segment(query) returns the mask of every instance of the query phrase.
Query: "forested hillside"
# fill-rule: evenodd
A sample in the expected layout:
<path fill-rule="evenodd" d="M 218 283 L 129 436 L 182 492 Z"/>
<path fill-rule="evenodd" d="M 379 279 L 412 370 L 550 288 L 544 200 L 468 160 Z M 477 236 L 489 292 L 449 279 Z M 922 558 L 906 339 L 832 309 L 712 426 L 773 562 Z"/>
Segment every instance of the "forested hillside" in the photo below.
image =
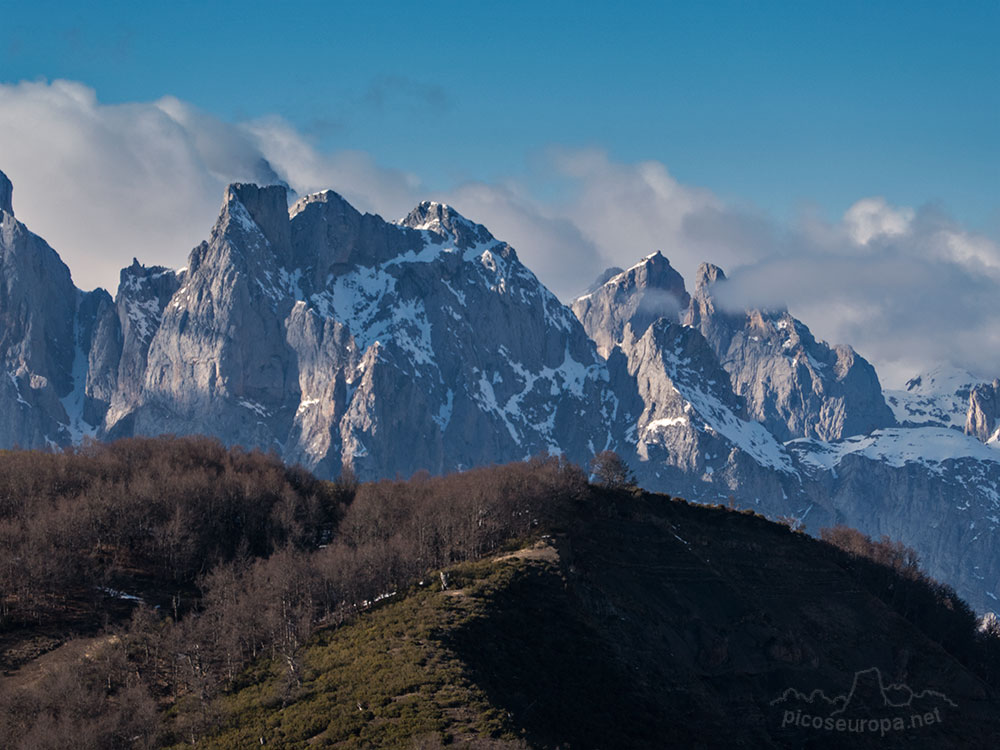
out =
<path fill-rule="evenodd" d="M 551 457 L 443 476 L 359 484 L 348 475 L 327 483 L 270 455 L 233 449 L 200 437 L 91 444 L 61 453 L 0 453 L 0 734 L 12 748 L 250 747 L 558 747 L 825 747 L 844 737 L 789 727 L 776 701 L 789 689 L 846 693 L 855 674 L 876 667 L 888 682 L 932 689 L 948 697 L 943 723 L 919 731 L 855 737 L 860 746 L 972 747 L 999 732 L 997 639 L 977 631 L 974 615 L 950 590 L 923 575 L 910 549 L 839 527 L 818 541 L 752 513 L 697 505 L 629 486 L 592 486 L 581 468 Z"/>

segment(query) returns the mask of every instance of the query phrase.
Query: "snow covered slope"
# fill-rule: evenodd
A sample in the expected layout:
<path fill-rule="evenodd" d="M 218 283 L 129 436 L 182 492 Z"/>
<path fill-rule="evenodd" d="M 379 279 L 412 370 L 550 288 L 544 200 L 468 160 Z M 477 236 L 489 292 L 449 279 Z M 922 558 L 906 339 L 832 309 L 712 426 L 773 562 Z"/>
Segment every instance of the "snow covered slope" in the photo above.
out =
<path fill-rule="evenodd" d="M 892 409 L 898 423 L 905 426 L 921 426 L 925 425 L 949 427 L 961 430 L 965 427 L 971 390 L 976 385 L 985 381 L 964 370 L 943 365 L 908 380 L 903 390 L 887 390 L 885 394 L 887 403 Z"/>

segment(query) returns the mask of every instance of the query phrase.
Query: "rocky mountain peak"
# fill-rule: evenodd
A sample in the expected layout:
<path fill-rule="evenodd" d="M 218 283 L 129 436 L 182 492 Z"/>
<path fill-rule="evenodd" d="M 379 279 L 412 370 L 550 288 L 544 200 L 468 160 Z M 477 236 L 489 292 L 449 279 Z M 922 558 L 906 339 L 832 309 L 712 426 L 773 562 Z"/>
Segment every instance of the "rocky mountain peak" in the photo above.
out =
<path fill-rule="evenodd" d="M 77 309 L 80 293 L 73 284 L 69 269 L 47 243 L 14 218 L 12 210 L 12 183 L 0 172 L 0 338 L 0 371 L 4 376 L 0 388 L 0 445 L 44 446 L 69 442 L 66 411 L 61 401 L 75 388 L 74 363 L 77 358 Z"/>
<path fill-rule="evenodd" d="M 296 200 L 289 210 L 290 218 L 294 219 L 298 215 L 303 212 L 309 210 L 315 210 L 324 206 L 335 206 L 342 211 L 348 208 L 356 212 L 356 211 L 340 194 L 333 190 L 329 189 L 309 194 L 308 194 Z"/>
<path fill-rule="evenodd" d="M 727 277 L 721 268 L 711 263 L 701 263 L 695 275 L 695 287 L 685 319 L 685 324 L 701 328 L 703 333 L 711 340 L 712 336 L 706 329 L 706 325 L 710 322 L 716 311 L 712 288 L 718 283 L 726 281 Z M 714 347 L 718 348 L 718 342 L 713 342 Z M 716 321 L 716 325 L 721 321 Z"/>
<path fill-rule="evenodd" d="M 967 434 L 979 434 L 981 426 L 966 425 L 975 410 L 969 402 L 973 387 L 984 383 L 983 379 L 965 370 L 945 365 L 939 365 L 906 381 L 903 389 L 885 391 L 886 400 L 892 409 L 899 424 L 907 426 L 931 426 L 950 427 L 961 431 L 968 427 Z M 987 395 L 981 391 L 979 397 Z"/>
<path fill-rule="evenodd" d="M 726 276 L 723 270 L 719 267 L 710 263 L 701 263 L 696 273 L 695 284 L 695 292 L 696 296 L 707 295 L 710 287 L 718 282 L 726 280 Z"/>
<path fill-rule="evenodd" d="M 998 424 L 1000 424 L 1000 380 L 994 380 L 991 384 L 981 383 L 973 386 L 970 391 L 965 428 L 965 434 L 973 436 L 983 442 L 996 440 L 998 436 Z"/>
<path fill-rule="evenodd" d="M 289 216 L 288 212 L 287 189 L 281 185 L 260 186 L 248 183 L 233 183 L 227 187 L 220 222 L 236 223 L 245 231 L 252 232 L 259 230 L 277 253 L 284 254 L 290 247 Z"/>
<path fill-rule="evenodd" d="M 712 346 L 714 350 L 720 354 L 727 349 L 734 331 L 743 325 L 745 316 L 720 311 L 717 313 L 712 287 L 717 284 L 726 280 L 726 275 L 720 267 L 709 263 L 702 263 L 696 272 L 694 293 L 684 317 L 684 324 L 699 329 Z"/>
<path fill-rule="evenodd" d="M 326 190 L 300 198 L 290 209 L 290 227 L 293 256 L 292 267 L 303 271 L 303 282 L 308 289 L 319 290 L 325 286 L 330 273 L 342 273 L 355 266 L 373 267 L 411 251 L 417 252 L 424 247 L 424 241 L 419 232 L 386 221 L 376 214 L 361 213 L 339 194 L 332 190 Z"/>
<path fill-rule="evenodd" d="M 460 249 L 467 249 L 479 244 L 494 241 L 492 234 L 483 226 L 470 221 L 457 212 L 449 205 L 432 201 L 422 201 L 398 224 L 414 229 L 427 231 L 444 239 L 453 238 Z"/>
<path fill-rule="evenodd" d="M 147 267 L 134 258 L 132 264 L 122 269 L 120 273 L 120 280 L 117 298 L 121 299 L 154 296 L 168 300 L 176 290 L 178 285 L 177 278 L 179 274 L 172 269 L 161 266 L 153 266 Z"/>
<path fill-rule="evenodd" d="M 0 170 L 0 213 L 5 213 L 13 215 L 12 200 L 12 195 L 13 187 L 11 182 L 4 173 Z"/>
<path fill-rule="evenodd" d="M 774 440 L 761 425 L 747 421 L 743 402 L 730 389 L 728 375 L 699 331 L 662 317 L 650 325 L 641 337 L 624 343 L 629 371 L 636 379 L 644 408 L 637 422 L 637 454 L 644 460 L 711 477 L 716 468 L 723 470 L 726 460 L 709 461 L 714 456 L 717 460 L 730 455 L 734 447 L 751 452 L 756 460 L 773 468 L 789 469 L 788 459 Z"/>
<path fill-rule="evenodd" d="M 626 326 L 630 327 L 632 336 L 640 338 L 653 322 L 662 318 L 675 322 L 679 319 L 680 312 L 688 306 L 690 299 L 681 276 L 670 264 L 668 259 L 657 251 L 626 270 L 610 276 L 602 284 L 573 302 L 572 309 L 592 339 L 597 343 L 599 352 L 606 358 L 614 346 L 623 342 Z"/>
<path fill-rule="evenodd" d="M 734 392 L 745 399 L 749 415 L 763 424 L 781 442 L 803 437 L 833 440 L 896 425 L 896 419 L 886 403 L 874 368 L 849 347 L 829 345 L 815 339 L 806 326 L 783 310 L 748 309 L 740 311 L 717 308 L 713 288 L 727 279 L 719 266 L 705 263 L 698 268 L 695 291 L 684 322 L 701 331 L 729 375 Z"/>
<path fill-rule="evenodd" d="M 156 273 L 167 270 L 166 268 L 157 266 L 148 268 L 144 265 L 134 256 L 131 264 L 121 269 L 119 284 L 120 285 L 119 292 L 123 289 L 133 289 L 152 273 Z"/>

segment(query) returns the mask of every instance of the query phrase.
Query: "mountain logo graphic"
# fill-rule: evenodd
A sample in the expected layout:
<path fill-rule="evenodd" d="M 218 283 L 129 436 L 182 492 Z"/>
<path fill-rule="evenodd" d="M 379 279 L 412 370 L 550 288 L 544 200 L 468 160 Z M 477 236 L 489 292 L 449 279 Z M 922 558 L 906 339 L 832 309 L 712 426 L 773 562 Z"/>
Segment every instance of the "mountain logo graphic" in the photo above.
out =
<path fill-rule="evenodd" d="M 948 710 L 958 708 L 957 704 L 941 692 L 929 689 L 916 691 L 905 683 L 887 683 L 878 667 L 856 671 L 849 692 L 830 696 L 818 688 L 806 694 L 794 688 L 787 688 L 781 695 L 770 702 L 771 706 L 781 710 L 781 727 L 811 730 L 886 734 L 890 732 L 910 730 L 937 725 L 944 721 Z"/>

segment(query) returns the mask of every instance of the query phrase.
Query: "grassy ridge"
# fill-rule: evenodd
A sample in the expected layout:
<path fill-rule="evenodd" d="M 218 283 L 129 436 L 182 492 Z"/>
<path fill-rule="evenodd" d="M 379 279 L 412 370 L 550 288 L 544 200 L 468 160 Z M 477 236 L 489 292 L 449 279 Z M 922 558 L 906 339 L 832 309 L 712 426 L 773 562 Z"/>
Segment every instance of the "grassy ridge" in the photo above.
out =
<path fill-rule="evenodd" d="M 267 746 L 292 748 L 325 747 L 349 748 L 400 747 L 492 740 L 491 747 L 521 747 L 513 722 L 495 706 L 470 673 L 470 666 L 450 644 L 483 620 L 494 599 L 522 576 L 558 577 L 551 563 L 511 559 L 500 562 L 465 563 L 450 570 L 450 590 L 442 591 L 440 580 L 414 587 L 371 608 L 352 623 L 319 632 L 302 651 L 302 684 L 290 684 L 284 664 L 270 661 L 244 676 L 245 686 L 220 700 L 217 708 L 224 728 L 216 735 L 201 742 L 198 746 L 222 750 L 250 746 L 264 738 Z"/>
<path fill-rule="evenodd" d="M 291 684 L 280 661 L 243 677 L 244 686 L 217 701 L 218 720 L 224 728 L 201 746 L 216 748 L 249 747 L 263 737 L 269 747 L 412 748 L 467 747 L 598 748 L 727 748 L 839 747 L 843 737 L 811 737 L 780 727 L 781 715 L 769 702 L 790 686 L 838 692 L 847 689 L 855 671 L 877 665 L 888 678 L 943 691 L 963 707 L 934 730 L 898 738 L 852 738 L 854 747 L 971 747 L 1000 731 L 997 696 L 916 625 L 906 621 L 883 589 L 884 567 L 876 575 L 839 549 L 753 515 L 673 501 L 662 496 L 595 491 L 565 532 L 512 558 L 506 555 L 447 568 L 448 590 L 435 578 L 359 614 L 354 621 L 316 635 L 303 652 L 302 685 Z"/>

